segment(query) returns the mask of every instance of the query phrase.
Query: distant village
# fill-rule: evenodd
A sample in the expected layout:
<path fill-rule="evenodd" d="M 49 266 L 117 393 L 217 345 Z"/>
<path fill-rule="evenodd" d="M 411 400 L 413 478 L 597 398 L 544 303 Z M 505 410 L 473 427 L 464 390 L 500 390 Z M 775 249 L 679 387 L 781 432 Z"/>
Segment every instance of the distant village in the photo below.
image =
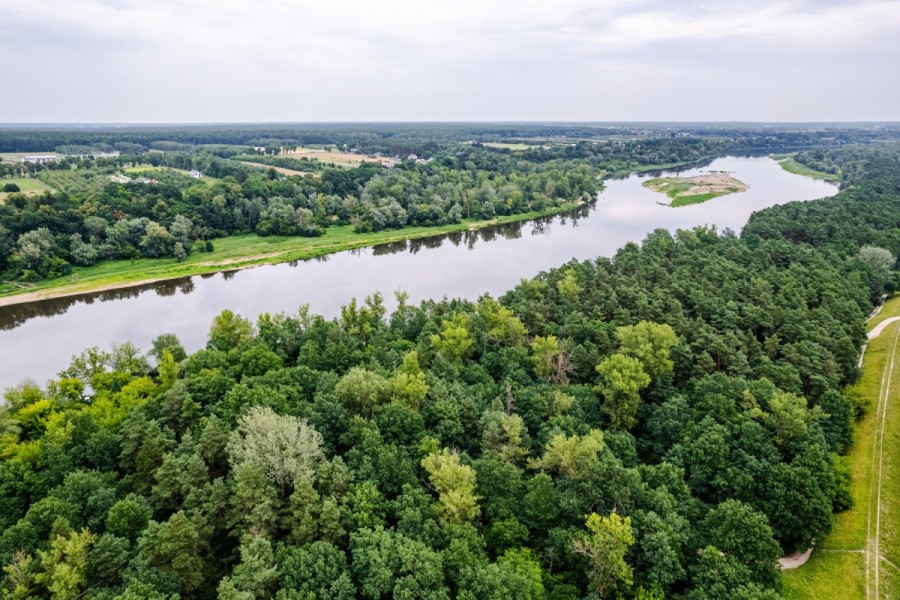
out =
<path fill-rule="evenodd" d="M 97 158 L 114 158 L 120 155 L 119 151 L 112 151 L 108 152 L 100 152 L 80 154 L 68 154 L 63 157 L 57 154 L 27 155 L 20 160 L 24 163 L 41 164 L 60 161 L 63 158 L 82 158 L 86 157 Z"/>

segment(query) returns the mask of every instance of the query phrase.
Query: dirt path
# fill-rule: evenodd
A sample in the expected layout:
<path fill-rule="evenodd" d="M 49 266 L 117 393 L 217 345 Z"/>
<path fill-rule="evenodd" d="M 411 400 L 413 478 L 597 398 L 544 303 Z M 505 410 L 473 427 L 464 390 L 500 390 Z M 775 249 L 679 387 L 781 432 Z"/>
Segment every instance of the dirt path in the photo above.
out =
<path fill-rule="evenodd" d="M 798 568 L 806 563 L 813 553 L 814 546 L 812 546 L 804 552 L 799 552 L 783 557 L 778 560 L 781 570 L 789 570 Z"/>
<path fill-rule="evenodd" d="M 891 317 L 886 319 L 880 323 L 867 334 L 867 339 L 871 341 L 873 339 L 879 336 L 885 328 L 896 321 L 900 320 L 900 317 Z"/>
<path fill-rule="evenodd" d="M 867 598 L 881 599 L 881 557 L 880 552 L 882 501 L 884 450 L 884 438 L 886 426 L 886 419 L 891 390 L 891 385 L 898 343 L 900 339 L 900 327 L 894 336 L 889 359 L 885 364 L 882 377 L 876 416 L 876 424 L 875 437 L 873 441 L 869 504 L 867 518 L 866 566 L 866 584 Z M 900 317 L 894 317 L 883 322 L 869 333 L 870 340 L 878 335 L 891 323 L 900 320 Z"/>

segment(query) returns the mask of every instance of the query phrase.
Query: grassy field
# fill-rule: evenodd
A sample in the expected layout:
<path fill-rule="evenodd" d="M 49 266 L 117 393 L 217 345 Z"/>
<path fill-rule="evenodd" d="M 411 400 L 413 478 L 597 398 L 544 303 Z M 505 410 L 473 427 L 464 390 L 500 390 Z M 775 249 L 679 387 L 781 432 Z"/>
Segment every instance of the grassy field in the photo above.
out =
<path fill-rule="evenodd" d="M 360 154 L 345 153 L 314 148 L 301 147 L 294 151 L 283 151 L 280 156 L 296 158 L 300 158 L 305 157 L 312 160 L 316 160 L 322 163 L 342 167 L 358 167 L 363 161 L 376 162 L 380 161 L 377 158 Z"/>
<path fill-rule="evenodd" d="M 39 194 L 45 191 L 54 191 L 51 187 L 39 180 L 30 178 L 14 178 L 12 179 L 0 179 L 0 189 L 1 191 L 4 185 L 11 183 L 18 185 L 22 193 L 27 194 Z M 0 196 L 0 200 L 4 200 L 10 194 L 0 191 Z"/>
<path fill-rule="evenodd" d="M 824 539 L 819 542 L 809 562 L 796 570 L 786 571 L 783 576 L 785 598 L 792 600 L 860 600 L 869 598 L 876 600 L 900 597 L 900 570 L 894 565 L 900 565 L 900 405 L 898 395 L 900 388 L 900 364 L 892 370 L 900 332 L 900 321 L 887 326 L 879 337 L 869 343 L 866 351 L 861 378 L 847 392 L 869 400 L 869 407 L 855 429 L 853 446 L 849 454 L 853 477 L 852 494 L 854 505 L 851 509 L 835 516 L 834 530 Z M 889 299 L 877 317 L 868 323 L 869 331 L 885 319 L 900 315 L 900 294 Z M 875 595 L 876 539 L 880 561 L 878 565 L 878 595 Z"/>
<path fill-rule="evenodd" d="M 508 143 L 490 142 L 486 142 L 481 145 L 489 148 L 506 149 L 513 151 L 523 151 L 528 149 L 532 147 L 532 146 L 522 143 Z"/>
<path fill-rule="evenodd" d="M 822 172 L 812 169 L 798 162 L 793 158 L 794 154 L 773 154 L 769 156 L 778 162 L 784 170 L 794 174 L 830 181 L 838 182 L 842 180 L 842 175 Z"/>
<path fill-rule="evenodd" d="M 274 169 L 278 173 L 290 176 L 294 175 L 299 176 L 304 176 L 310 174 L 309 172 L 291 169 L 283 167 L 268 165 L 261 163 L 246 161 L 238 161 L 242 164 L 249 166 L 265 169 Z"/>
<path fill-rule="evenodd" d="M 364 234 L 354 233 L 352 225 L 329 227 L 324 235 L 316 238 L 245 235 L 214 240 L 215 251 L 208 253 L 194 253 L 180 264 L 172 258 L 108 261 L 94 267 L 75 267 L 69 276 L 40 282 L 31 288 L 23 289 L 11 283 L 0 283 L 0 305 L 130 286 L 145 282 L 169 279 L 265 264 L 271 264 L 316 257 L 321 255 L 383 243 L 434 236 L 444 233 L 482 228 L 490 225 L 524 220 L 557 213 L 577 207 L 575 202 L 552 210 L 500 217 L 484 221 L 464 221 L 460 223 L 436 227 L 415 227 Z"/>

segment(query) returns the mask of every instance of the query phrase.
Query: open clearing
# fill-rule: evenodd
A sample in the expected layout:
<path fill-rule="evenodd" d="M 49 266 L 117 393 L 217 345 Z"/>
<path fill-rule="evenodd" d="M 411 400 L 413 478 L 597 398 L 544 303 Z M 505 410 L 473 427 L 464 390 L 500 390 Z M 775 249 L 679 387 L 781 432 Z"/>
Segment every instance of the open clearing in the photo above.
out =
<path fill-rule="evenodd" d="M 299 158 L 305 157 L 311 160 L 316 160 L 322 163 L 345 167 L 357 167 L 363 162 L 380 162 L 378 158 L 366 155 L 331 151 L 321 149 L 301 147 L 295 150 L 285 149 L 281 151 L 280 156 Z"/>
<path fill-rule="evenodd" d="M 898 597 L 900 588 L 900 530 L 900 508 L 897 504 L 900 488 L 900 411 L 896 392 L 900 389 L 900 322 L 894 319 L 900 315 L 900 294 L 889 299 L 877 318 L 869 322 L 870 335 L 876 335 L 867 346 L 860 380 L 846 391 L 850 394 L 870 401 L 864 416 L 858 423 L 854 433 L 854 444 L 848 455 L 852 471 L 852 508 L 835 516 L 833 531 L 817 545 L 809 562 L 800 568 L 783 573 L 784 596 L 791 600 L 810 599 L 881 600 Z"/>
<path fill-rule="evenodd" d="M 0 190 L 2 190 L 3 186 L 10 183 L 18 185 L 22 194 L 31 195 L 40 194 L 46 191 L 53 191 L 53 188 L 42 182 L 36 179 L 28 178 L 15 178 L 11 179 L 0 179 Z M 0 192 L 0 200 L 3 200 L 12 193 Z"/>
<path fill-rule="evenodd" d="M 655 178 L 643 182 L 643 186 L 657 192 L 665 194 L 672 200 L 669 206 L 676 207 L 699 203 L 718 197 L 747 190 L 748 186 L 725 172 L 711 172 L 691 177 L 677 177 Z"/>
<path fill-rule="evenodd" d="M 523 151 L 533 147 L 523 143 L 512 143 L 490 142 L 486 142 L 481 145 L 491 148 L 504 149 L 515 151 Z"/>
<path fill-rule="evenodd" d="M 260 163 L 245 161 L 238 161 L 242 164 L 265 169 L 272 169 L 278 173 L 290 176 L 302 176 L 309 175 L 309 172 L 301 171 L 287 168 L 268 165 Z"/>

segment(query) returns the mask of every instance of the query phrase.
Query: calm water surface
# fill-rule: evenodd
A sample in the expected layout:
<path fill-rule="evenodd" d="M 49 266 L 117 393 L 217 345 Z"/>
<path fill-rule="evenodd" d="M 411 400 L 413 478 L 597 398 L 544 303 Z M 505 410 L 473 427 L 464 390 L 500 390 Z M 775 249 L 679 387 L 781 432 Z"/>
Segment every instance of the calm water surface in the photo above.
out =
<path fill-rule="evenodd" d="M 641 186 L 650 174 L 608 181 L 597 202 L 569 215 L 482 230 L 334 254 L 320 259 L 197 277 L 117 291 L 0 308 L 0 390 L 30 378 L 42 384 L 67 366 L 72 356 L 93 345 L 108 349 L 112 343 L 130 341 L 147 350 L 153 338 L 164 332 L 176 333 L 190 353 L 203 345 L 213 316 L 227 308 L 253 319 L 260 313 L 295 312 L 300 305 L 309 303 L 312 311 L 333 318 L 350 299 L 381 291 L 392 309 L 394 291 L 405 290 L 413 302 L 446 296 L 473 299 L 487 292 L 498 296 L 524 279 L 574 258 L 581 260 L 611 255 L 628 241 L 640 241 L 655 228 L 680 229 L 709 224 L 740 231 L 753 211 L 792 200 L 809 200 L 836 194 L 837 188 L 832 184 L 787 173 L 769 158 L 725 158 L 678 174 L 692 176 L 709 170 L 728 171 L 750 187 L 746 192 L 722 197 L 701 204 L 677 208 L 658 204 L 666 198 Z"/>

